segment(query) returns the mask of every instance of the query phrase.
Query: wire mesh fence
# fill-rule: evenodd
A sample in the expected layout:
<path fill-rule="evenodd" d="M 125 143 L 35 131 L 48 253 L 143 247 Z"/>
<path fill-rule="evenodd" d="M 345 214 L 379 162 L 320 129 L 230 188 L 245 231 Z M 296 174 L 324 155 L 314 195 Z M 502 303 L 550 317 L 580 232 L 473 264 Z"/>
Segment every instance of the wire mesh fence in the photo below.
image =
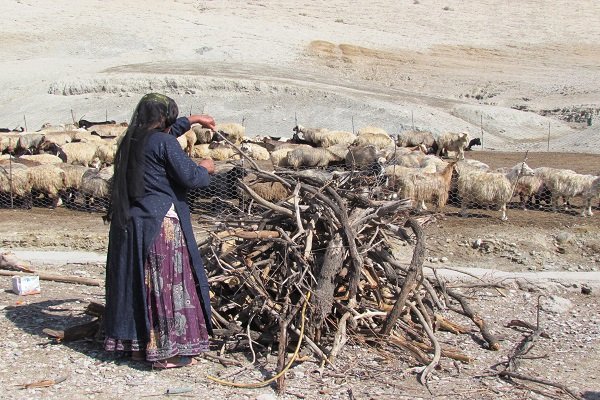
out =
<path fill-rule="evenodd" d="M 297 174 L 312 177 L 337 190 L 350 192 L 373 203 L 405 198 L 411 200 L 412 212 L 458 214 L 474 217 L 495 217 L 504 219 L 515 209 L 525 209 L 534 211 L 589 216 L 597 209 L 600 192 L 600 178 L 595 174 L 554 166 L 532 167 L 520 160 L 511 166 L 495 168 L 474 158 L 458 161 L 420 154 L 388 161 L 380 160 L 361 166 L 350 166 L 345 162 L 322 168 L 300 168 L 296 170 L 284 167 L 259 169 L 244 161 L 221 162 L 209 186 L 189 191 L 187 199 L 192 214 L 205 218 L 243 218 L 262 215 L 270 210 L 264 203 L 287 207 L 293 202 L 293 188 L 284 186 L 276 177 Z M 71 165 L 65 163 L 41 166 L 28 166 L 16 160 L 3 160 L 0 164 L 0 207 L 18 209 L 64 207 L 73 211 L 105 213 L 109 207 L 112 167 L 96 168 Z M 600 156 L 588 156 L 595 164 L 600 170 Z M 523 154 L 514 154 L 517 160 Z"/>
<path fill-rule="evenodd" d="M 438 157 L 428 146 L 413 146 L 398 139 L 392 150 L 368 145 L 333 146 L 326 149 L 308 147 L 309 158 L 320 157 L 317 167 L 310 168 L 289 160 L 289 153 L 296 147 L 288 147 L 289 143 L 270 139 L 241 143 L 241 135 L 236 146 L 224 143 L 182 143 L 192 158 L 211 157 L 219 161 L 219 168 L 208 187 L 191 190 L 187 197 L 192 214 L 207 218 L 240 218 L 269 211 L 264 202 L 283 204 L 290 201 L 293 189 L 282 185 L 274 176 L 256 173 L 262 171 L 274 171 L 274 175 L 290 173 L 295 170 L 314 175 L 338 190 L 350 191 L 370 201 L 384 201 L 402 198 L 411 199 L 413 213 L 441 212 L 506 218 L 508 209 L 525 209 L 588 216 L 597 208 L 600 188 L 600 155 L 587 153 L 563 153 L 539 152 L 530 154 L 484 151 L 465 151 L 465 160 L 454 162 L 459 153 L 450 151 L 447 158 Z M 118 135 L 126 129 L 120 124 L 108 124 L 95 129 L 45 133 L 30 133 L 16 132 L 0 133 L 0 150 L 22 156 L 14 158 L 5 153 L 0 161 L 0 208 L 63 207 L 76 211 L 105 213 L 109 206 L 112 165 Z M 586 124 L 596 115 L 594 109 L 578 119 L 575 123 Z M 240 150 L 260 163 L 259 170 L 241 155 Z M 419 132 L 419 144 L 424 144 L 424 132 Z"/>

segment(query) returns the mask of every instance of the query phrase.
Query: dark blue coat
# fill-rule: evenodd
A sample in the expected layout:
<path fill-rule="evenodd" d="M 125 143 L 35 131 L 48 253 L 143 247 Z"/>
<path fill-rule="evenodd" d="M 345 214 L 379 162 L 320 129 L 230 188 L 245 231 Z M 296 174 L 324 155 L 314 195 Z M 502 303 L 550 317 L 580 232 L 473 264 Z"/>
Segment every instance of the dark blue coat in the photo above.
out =
<path fill-rule="evenodd" d="M 106 298 L 105 323 L 106 337 L 125 340 L 134 339 L 147 342 L 149 329 L 144 284 L 144 266 L 149 249 L 160 230 L 163 219 L 172 203 L 177 212 L 187 245 L 200 299 L 202 304 L 208 332 L 212 334 L 209 295 L 209 286 L 192 228 L 189 208 L 186 202 L 186 194 L 189 189 L 207 186 L 210 180 L 207 170 L 193 162 L 182 150 L 176 138 L 191 128 L 188 119 L 184 117 L 178 119 L 171 127 L 169 134 L 158 131 L 151 133 L 147 140 L 145 152 L 144 196 L 131 204 L 130 211 L 131 218 L 125 229 L 120 229 L 115 223 L 110 226 L 106 273 Z"/>

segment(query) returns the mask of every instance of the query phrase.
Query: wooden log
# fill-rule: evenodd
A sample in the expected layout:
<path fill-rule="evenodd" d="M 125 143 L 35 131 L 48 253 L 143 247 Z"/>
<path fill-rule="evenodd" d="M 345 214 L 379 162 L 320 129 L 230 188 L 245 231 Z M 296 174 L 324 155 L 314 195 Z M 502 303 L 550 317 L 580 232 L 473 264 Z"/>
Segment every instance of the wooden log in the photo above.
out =
<path fill-rule="evenodd" d="M 75 284 L 79 284 L 91 286 L 102 286 L 103 282 L 102 281 L 90 278 L 77 277 L 54 274 L 50 274 L 33 270 L 30 272 L 6 271 L 0 271 L 0 276 L 26 276 L 34 274 L 38 276 L 42 280 L 54 281 L 58 282 Z"/>
<path fill-rule="evenodd" d="M 342 245 L 342 238 L 340 233 L 336 233 L 330 241 L 326 250 L 321 269 L 315 277 L 317 281 L 312 302 L 312 314 L 311 321 L 313 325 L 309 332 L 314 337 L 316 342 L 320 342 L 318 336 L 322 324 L 326 317 L 330 314 L 334 300 L 334 293 L 336 288 L 334 280 L 336 276 L 342 268 L 344 256 L 344 249 Z"/>
<path fill-rule="evenodd" d="M 452 297 L 458 301 L 461 305 L 464 315 L 470 318 L 480 330 L 485 341 L 488 343 L 490 350 L 496 351 L 500 349 L 500 345 L 498 341 L 495 336 L 491 333 L 484 319 L 476 312 L 472 308 L 465 297 L 461 295 L 457 292 L 451 289 L 447 289 L 447 293 Z"/>
<path fill-rule="evenodd" d="M 417 286 L 417 277 L 422 275 L 422 269 L 425 253 L 425 240 L 422 228 L 419 225 L 413 218 L 407 220 L 406 224 L 413 230 L 417 238 L 417 240 L 406 278 L 404 282 L 397 300 L 387 318 L 381 331 L 381 334 L 388 336 L 395 325 L 403 310 L 410 295 Z"/>

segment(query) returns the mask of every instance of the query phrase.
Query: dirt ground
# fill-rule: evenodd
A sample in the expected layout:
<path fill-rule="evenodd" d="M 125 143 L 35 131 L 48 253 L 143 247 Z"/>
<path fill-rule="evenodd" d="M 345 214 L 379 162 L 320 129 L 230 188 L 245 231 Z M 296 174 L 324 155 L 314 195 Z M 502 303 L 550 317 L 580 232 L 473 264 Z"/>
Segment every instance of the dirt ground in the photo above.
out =
<path fill-rule="evenodd" d="M 294 365 L 288 374 L 288 390 L 282 399 L 315 399 L 480 398 L 522 399 L 543 397 L 530 389 L 541 390 L 557 398 L 569 398 L 556 389 L 532 385 L 528 388 L 507 383 L 494 376 L 493 366 L 505 360 L 510 351 L 524 336 L 524 332 L 506 326 L 513 318 L 535 323 L 538 297 L 549 303 L 555 302 L 561 306 L 540 311 L 540 323 L 550 338 L 539 338 L 529 358 L 519 367 L 522 373 L 566 385 L 588 399 L 600 399 L 600 278 L 599 213 L 591 218 L 540 211 L 509 210 L 509 222 L 499 221 L 498 211 L 480 210 L 480 218 L 461 218 L 450 206 L 444 215 L 438 215 L 427 227 L 427 265 L 441 272 L 447 267 L 478 273 L 483 282 L 503 286 L 497 290 L 490 287 L 462 289 L 501 340 L 502 348 L 497 352 L 487 351 L 475 327 L 461 316 L 447 312 L 447 316 L 473 330 L 468 336 L 438 332 L 442 342 L 474 358 L 473 363 L 465 364 L 445 359 L 429 384 L 430 392 L 416 381 L 417 363 L 407 354 L 384 344 L 354 343 L 345 349 L 335 369 L 321 369 L 311 360 Z M 90 319 L 82 313 L 88 302 L 103 302 L 103 288 L 43 281 L 41 295 L 18 296 L 10 291 L 10 276 L 1 276 L 0 283 L 5 290 L 0 293 L 0 326 L 6 338 L 0 344 L 3 351 L 0 379 L 3 383 L 3 398 L 67 398 L 71 399 L 88 398 L 116 399 L 164 394 L 168 390 L 186 389 L 193 397 L 209 393 L 207 398 L 264 399 L 274 395 L 272 387 L 252 390 L 229 388 L 210 382 L 206 375 L 224 376 L 248 382 L 264 379 L 273 372 L 276 357 L 268 352 L 259 352 L 256 365 L 250 368 L 224 367 L 214 360 L 200 359 L 199 365 L 179 370 L 151 372 L 148 366 L 103 352 L 100 343 L 89 341 L 56 344 L 41 331 L 45 328 L 61 329 Z M 3 251 L 34 251 L 37 255 L 32 262 L 38 270 L 102 280 L 108 230 L 99 213 L 91 213 L 35 208 L 29 211 L 0 209 L 0 231 Z M 493 165 L 501 165 L 522 159 L 520 154 L 472 153 L 468 154 Z M 234 340 L 225 346 L 227 356 L 245 365 L 251 356 L 245 347 L 235 348 Z M 17 386 L 46 379 L 58 379 L 65 377 L 65 381 L 48 388 L 22 389 Z M 473 285 L 473 280 L 460 274 L 445 278 L 453 286 Z M 408 262 L 413 248 L 399 247 L 397 256 Z M 545 154 L 530 154 L 532 162 L 545 163 Z M 499 271 L 525 275 L 510 278 L 494 276 Z M 223 342 L 214 341 L 211 355 L 223 350 Z M 575 168 L 576 157 L 566 155 L 563 162 Z M 95 261 L 84 260 L 78 251 L 87 251 Z M 36 365 L 29 369 L 14 369 L 17 364 Z M 198 237 L 203 235 L 203 226 L 196 222 Z M 582 288 L 592 287 L 591 294 L 582 294 Z M 536 274 L 546 274 L 546 279 L 536 278 Z M 586 281 L 584 276 L 594 276 L 594 281 Z"/>
<path fill-rule="evenodd" d="M 38 129 L 45 123 L 63 124 L 76 119 L 128 121 L 139 98 L 149 91 L 163 92 L 176 99 L 182 114 L 208 112 L 219 122 L 243 122 L 247 136 L 266 135 L 289 137 L 295 124 L 351 131 L 372 124 L 393 134 L 413 128 L 434 132 L 463 131 L 484 139 L 484 146 L 466 154 L 495 168 L 512 166 L 526 158 L 530 167 L 551 166 L 592 174 L 600 174 L 600 79 L 600 23 L 600 2 L 595 0 L 565 1 L 448 0 L 442 3 L 428 0 L 376 0 L 372 2 L 323 1 L 257 0 L 242 1 L 156 0 L 117 2 L 54 0 L 9 0 L 2 3 L 7 22 L 0 29 L 0 88 L 3 94 L 0 110 L 0 127 Z M 383 343 L 352 343 L 339 358 L 336 369 L 321 369 L 311 360 L 294 365 L 288 374 L 288 390 L 282 399 L 539 399 L 544 395 L 496 378 L 492 366 L 504 360 L 525 333 L 505 326 L 514 318 L 536 323 L 538 294 L 547 305 L 540 313 L 540 323 L 550 338 L 540 338 L 520 369 L 523 373 L 567 385 L 587 400 L 600 399 L 600 209 L 588 219 L 573 214 L 509 208 L 507 222 L 500 221 L 498 210 L 474 209 L 470 218 L 461 218 L 451 204 L 427 225 L 427 263 L 453 285 L 491 283 L 505 288 L 462 288 L 502 342 L 498 353 L 484 349 L 478 331 L 458 336 L 438 332 L 443 342 L 475 358 L 465 365 L 445 359 L 426 389 L 417 383 L 415 361 Z M 107 354 L 93 341 L 53 344 L 41 329 L 66 327 L 86 319 L 82 312 L 88 301 L 103 301 L 103 288 L 42 281 L 42 294 L 24 297 L 11 293 L 10 276 L 0 276 L 0 332 L 0 397 L 11 399 L 80 399 L 165 398 L 166 390 L 190 389 L 181 396 L 221 399 L 273 399 L 273 387 L 252 390 L 228 388 L 207 381 L 209 373 L 251 382 L 267 378 L 274 370 L 273 355 L 260 351 L 255 366 L 240 370 L 203 359 L 192 368 L 151 372 L 149 367 Z M 32 251 L 33 266 L 43 271 L 102 279 L 108 231 L 99 214 L 37 208 L 29 211 L 0 209 L 1 251 Z M 251 356 L 229 344 L 224 353 L 246 366 Z M 18 385 L 56 378 L 66 379 L 48 388 L 21 389 Z M 536 386 L 552 398 L 570 398 L 554 388 Z M 411 247 L 399 247 L 397 256 L 408 261 Z M 479 276 L 478 280 L 445 268 L 467 270 Z M 448 317 L 474 329 L 471 323 L 450 312 Z M 202 237 L 205 226 L 197 219 L 194 229 Z M 215 341 L 211 355 L 222 349 L 222 343 Z"/>

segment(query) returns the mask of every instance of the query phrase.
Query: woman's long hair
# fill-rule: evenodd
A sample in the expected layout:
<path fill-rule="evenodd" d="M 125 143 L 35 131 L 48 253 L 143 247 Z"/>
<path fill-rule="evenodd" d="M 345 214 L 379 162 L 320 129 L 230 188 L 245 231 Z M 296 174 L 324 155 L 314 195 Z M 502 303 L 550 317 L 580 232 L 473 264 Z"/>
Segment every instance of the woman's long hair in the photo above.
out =
<path fill-rule="evenodd" d="M 150 133 L 158 131 L 164 131 L 174 123 L 178 115 L 178 108 L 174 100 L 164 95 L 156 93 L 151 93 L 144 96 L 137 105 L 127 130 L 118 148 L 115 156 L 114 173 L 112 185 L 111 202 L 106 219 L 124 229 L 129 219 L 130 204 L 144 194 L 145 146 Z"/>

